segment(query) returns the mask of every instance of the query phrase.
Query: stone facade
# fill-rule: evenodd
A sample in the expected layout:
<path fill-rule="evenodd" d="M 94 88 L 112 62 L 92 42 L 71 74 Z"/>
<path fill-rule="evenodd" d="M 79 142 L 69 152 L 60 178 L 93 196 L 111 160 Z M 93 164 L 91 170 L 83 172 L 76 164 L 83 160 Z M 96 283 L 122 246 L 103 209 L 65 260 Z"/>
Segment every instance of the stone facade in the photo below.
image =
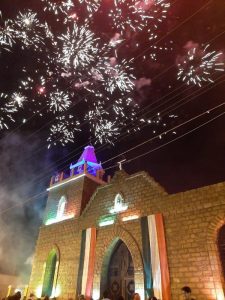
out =
<path fill-rule="evenodd" d="M 50 191 L 46 210 L 48 214 L 53 214 L 61 195 L 67 195 L 70 211 L 75 212 L 75 217 L 70 219 L 46 226 L 42 226 L 38 237 L 29 288 L 29 292 L 40 293 L 43 279 L 43 267 L 51 250 L 56 248 L 59 262 L 57 280 L 57 284 L 60 288 L 58 295 L 60 299 L 76 298 L 76 286 L 80 255 L 81 239 L 81 233 L 84 228 L 97 227 L 96 261 L 95 265 L 93 287 L 93 293 L 98 293 L 106 277 L 108 263 L 115 243 L 119 238 L 125 243 L 129 250 L 133 259 L 134 267 L 135 289 L 141 292 L 144 288 L 144 278 L 140 219 L 123 222 L 122 218 L 130 215 L 145 216 L 159 213 L 163 214 L 171 288 L 171 299 L 176 300 L 181 299 L 181 288 L 186 285 L 191 286 L 193 296 L 199 300 L 224 299 L 224 279 L 222 273 L 217 244 L 217 237 L 218 229 L 224 224 L 225 210 L 225 183 L 221 183 L 172 195 L 169 194 L 145 172 L 139 172 L 130 176 L 123 171 L 117 171 L 110 183 L 95 181 L 90 176 L 86 176 Z M 125 212 L 118 213 L 114 224 L 99 228 L 99 221 L 101 217 L 109 214 L 109 210 L 113 207 L 115 194 L 122 193 L 128 208 Z"/>

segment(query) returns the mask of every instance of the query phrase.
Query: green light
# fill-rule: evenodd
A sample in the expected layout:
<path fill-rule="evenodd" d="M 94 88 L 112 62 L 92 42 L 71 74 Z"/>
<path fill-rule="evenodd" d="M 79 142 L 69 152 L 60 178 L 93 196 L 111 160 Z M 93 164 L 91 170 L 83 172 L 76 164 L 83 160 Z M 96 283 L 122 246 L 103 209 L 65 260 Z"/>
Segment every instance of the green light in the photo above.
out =
<path fill-rule="evenodd" d="M 104 216 L 100 218 L 99 225 L 100 227 L 107 226 L 114 224 L 115 220 L 115 215 L 106 215 L 108 216 Z"/>

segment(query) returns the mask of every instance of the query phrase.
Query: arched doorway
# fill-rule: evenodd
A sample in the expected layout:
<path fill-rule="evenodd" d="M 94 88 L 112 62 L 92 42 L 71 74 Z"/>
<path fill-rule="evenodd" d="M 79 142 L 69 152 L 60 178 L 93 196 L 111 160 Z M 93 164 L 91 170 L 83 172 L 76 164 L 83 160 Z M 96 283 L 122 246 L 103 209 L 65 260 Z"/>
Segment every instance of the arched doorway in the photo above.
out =
<path fill-rule="evenodd" d="M 57 275 L 58 273 L 58 260 L 56 252 L 54 248 L 49 254 L 47 259 L 46 264 L 44 276 L 42 291 L 42 296 L 47 296 L 51 297 L 53 293 L 56 286 Z"/>
<path fill-rule="evenodd" d="M 220 260 L 223 273 L 224 278 L 225 280 L 225 225 L 224 225 L 219 229 L 218 236 L 218 245 Z"/>
<path fill-rule="evenodd" d="M 111 256 L 109 260 L 108 266 L 106 274 L 107 278 L 106 278 L 104 286 L 102 288 L 109 291 L 110 295 L 110 299 L 115 300 L 120 296 L 123 296 L 125 300 L 130 300 L 135 289 L 134 276 L 134 266 L 132 257 L 129 250 L 125 244 L 122 240 L 118 240 L 112 251 Z"/>

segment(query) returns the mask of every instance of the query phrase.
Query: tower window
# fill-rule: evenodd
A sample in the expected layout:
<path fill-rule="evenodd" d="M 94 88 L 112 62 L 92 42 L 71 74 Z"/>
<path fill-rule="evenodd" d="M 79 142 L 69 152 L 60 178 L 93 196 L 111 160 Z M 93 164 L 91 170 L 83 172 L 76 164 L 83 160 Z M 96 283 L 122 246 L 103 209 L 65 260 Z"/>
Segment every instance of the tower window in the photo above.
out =
<path fill-rule="evenodd" d="M 64 215 L 64 214 L 66 203 L 67 202 L 65 196 L 62 196 L 60 199 L 58 206 L 57 215 L 57 219 L 61 219 Z"/>

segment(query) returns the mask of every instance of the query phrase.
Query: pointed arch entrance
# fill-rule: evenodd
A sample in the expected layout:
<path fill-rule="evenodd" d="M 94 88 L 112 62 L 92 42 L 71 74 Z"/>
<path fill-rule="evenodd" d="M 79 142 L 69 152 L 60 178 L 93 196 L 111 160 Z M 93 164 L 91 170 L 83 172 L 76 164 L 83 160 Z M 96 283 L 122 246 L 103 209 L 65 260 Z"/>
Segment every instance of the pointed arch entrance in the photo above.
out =
<path fill-rule="evenodd" d="M 103 295 L 104 289 L 108 284 L 108 271 L 111 258 L 117 245 L 118 241 L 122 240 L 130 252 L 133 262 L 134 270 L 134 274 L 135 292 L 137 292 L 141 295 L 141 299 L 144 299 L 144 277 L 143 262 L 140 249 L 138 243 L 132 234 L 117 224 L 116 226 L 109 228 L 106 230 L 99 230 L 97 242 L 96 247 L 96 256 L 95 261 L 96 261 L 94 273 L 93 288 L 93 299 L 100 299 Z"/>
<path fill-rule="evenodd" d="M 113 246 L 111 250 L 110 256 L 105 260 L 103 265 L 104 267 L 101 278 L 101 295 L 106 289 L 109 293 L 110 299 L 115 300 L 120 296 L 123 296 L 125 300 L 130 300 L 135 290 L 134 271 L 134 265 L 132 257 L 130 252 L 128 248 L 124 242 L 120 239 L 116 239 Z"/>
<path fill-rule="evenodd" d="M 41 296 L 44 297 L 44 296 L 55 297 L 57 290 L 57 285 L 59 266 L 59 250 L 57 246 L 55 245 L 51 251 L 49 253 L 46 261 L 44 264 L 42 288 Z"/>

